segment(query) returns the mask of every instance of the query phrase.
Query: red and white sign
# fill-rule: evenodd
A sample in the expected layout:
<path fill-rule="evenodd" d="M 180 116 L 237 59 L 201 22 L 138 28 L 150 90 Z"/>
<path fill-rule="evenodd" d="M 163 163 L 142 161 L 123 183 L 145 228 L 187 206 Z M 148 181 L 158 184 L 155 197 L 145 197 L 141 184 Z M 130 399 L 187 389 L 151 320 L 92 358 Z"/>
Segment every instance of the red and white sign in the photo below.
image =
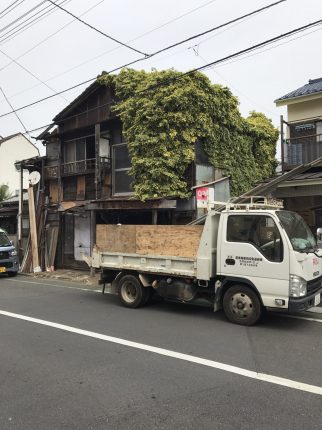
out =
<path fill-rule="evenodd" d="M 196 189 L 197 208 L 207 208 L 207 206 L 208 204 L 211 199 L 213 200 L 214 190 L 213 188 L 203 187 L 201 187 Z"/>

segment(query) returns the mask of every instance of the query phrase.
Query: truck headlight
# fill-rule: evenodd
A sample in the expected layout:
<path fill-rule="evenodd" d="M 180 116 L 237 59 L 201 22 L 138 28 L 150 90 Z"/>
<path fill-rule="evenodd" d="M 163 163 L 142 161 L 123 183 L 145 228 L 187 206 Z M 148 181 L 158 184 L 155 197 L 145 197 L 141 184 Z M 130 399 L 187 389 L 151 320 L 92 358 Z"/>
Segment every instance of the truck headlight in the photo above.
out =
<path fill-rule="evenodd" d="M 18 251 L 14 250 L 10 252 L 10 255 L 13 256 L 17 256 L 17 252 Z"/>
<path fill-rule="evenodd" d="M 296 275 L 290 275 L 289 292 L 289 296 L 292 297 L 301 297 L 306 296 L 307 292 L 307 284 L 306 280 Z"/>

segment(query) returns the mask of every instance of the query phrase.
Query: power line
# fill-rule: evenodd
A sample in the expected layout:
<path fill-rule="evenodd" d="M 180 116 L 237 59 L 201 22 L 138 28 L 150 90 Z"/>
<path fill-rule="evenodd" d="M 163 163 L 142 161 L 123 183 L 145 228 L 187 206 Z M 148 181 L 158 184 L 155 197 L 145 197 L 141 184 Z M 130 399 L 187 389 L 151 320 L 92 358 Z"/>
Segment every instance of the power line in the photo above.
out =
<path fill-rule="evenodd" d="M 43 39 L 35 45 L 8 63 L 1 68 L 0 67 L 0 71 L 2 71 L 12 64 L 14 60 L 18 60 L 23 57 L 28 53 L 35 49 L 35 48 L 39 46 L 61 31 L 65 28 L 72 24 L 75 20 L 72 20 L 56 31 L 45 38 Z M 92 6 L 80 15 L 81 16 L 85 15 L 86 14 L 90 11 L 92 10 L 105 1 L 106 0 L 101 0 L 96 3 L 96 4 Z M 38 22 L 42 19 L 40 19 L 36 22 Z M 69 0 L 68 2 L 72 1 L 73 0 Z M 49 12 L 47 16 L 50 14 Z"/>
<path fill-rule="evenodd" d="M 31 76 L 37 80 L 42 84 L 52 91 L 56 94 L 57 94 L 56 89 L 55 91 L 52 87 L 42 80 L 36 75 L 20 63 L 15 60 L 10 56 L 0 49 L 0 53 L 5 56 L 11 60 L 18 66 L 27 73 Z M 64 96 L 60 96 L 66 101 L 69 102 Z"/>
<path fill-rule="evenodd" d="M 233 58 L 238 57 L 248 52 L 250 52 L 273 43 L 279 40 L 289 37 L 293 34 L 305 31 L 307 29 L 322 24 L 322 19 L 312 23 L 299 27 L 288 32 L 262 42 L 222 58 L 209 63 L 200 67 L 191 70 L 180 75 L 167 80 L 157 84 L 149 87 L 143 90 L 138 91 L 133 94 L 135 96 L 147 92 L 154 90 L 165 85 L 170 84 L 184 77 L 199 71 L 204 70 L 218 64 L 223 63 Z M 32 106 L 55 96 L 56 95 L 52 95 L 45 98 L 37 100 L 29 104 L 16 109 L 18 111 Z M 96 77 L 73 86 L 62 91 L 59 94 L 66 92 L 77 87 L 91 82 L 96 79 Z M 1 118 L 9 115 L 15 112 L 6 112 L 8 113 L 1 114 L 0 117 Z M 98 106 L 101 107 L 112 104 L 111 102 Z M 115 69 L 106 73 L 111 73 L 117 69 Z M 81 112 L 76 115 L 79 115 L 83 112 Z M 123 68 L 123 66 L 119 68 L 118 69 Z"/>
<path fill-rule="evenodd" d="M 50 5 L 44 6 L 44 8 L 22 22 L 18 24 L 12 28 L 9 27 L 20 20 L 12 22 L 8 28 L 8 31 L 0 36 L 0 40 L 1 44 L 6 43 L 36 24 L 51 14 L 55 12 L 56 9 Z M 73 0 L 62 0 L 61 4 L 68 3 Z"/>
<path fill-rule="evenodd" d="M 224 27 L 237 22 L 255 14 L 262 12 L 270 8 L 286 1 L 287 0 L 280 0 L 276 2 L 261 8 L 253 11 L 229 21 L 220 25 L 207 30 L 207 31 L 198 34 L 185 39 L 181 41 L 166 47 L 155 52 L 150 54 L 146 57 L 135 60 L 129 63 L 122 66 L 109 71 L 108 73 L 114 72 L 122 68 L 127 67 L 136 63 L 150 58 L 163 52 L 185 43 L 201 36 L 217 30 Z M 61 91 L 64 92 L 69 90 L 77 88 L 77 87 L 90 82 L 96 78 L 92 78 L 88 80 L 74 86 L 66 90 Z M 46 100 L 52 96 L 48 96 L 40 101 Z"/>
<path fill-rule="evenodd" d="M 153 53 L 153 54 L 150 55 L 153 56 L 165 51 L 173 48 L 182 44 L 190 41 L 215 31 L 219 29 L 242 20 L 246 18 L 261 12 L 270 8 L 286 1 L 287 0 L 280 0 L 276 2 L 256 10 L 239 17 L 236 18 L 217 26 L 207 30 L 203 32 L 185 39 L 185 40 L 178 42 L 160 50 Z"/>
<path fill-rule="evenodd" d="M 322 28 L 318 28 L 318 29 L 308 32 L 304 35 L 301 35 L 297 37 L 295 37 L 291 39 L 280 43 L 266 49 L 263 49 L 258 52 L 253 53 L 253 54 L 242 56 L 243 57 L 229 62 L 224 65 L 227 65 L 234 64 L 234 63 L 250 58 L 254 56 L 259 55 L 263 53 L 271 50 L 275 48 L 292 42 L 304 36 L 307 36 L 316 32 L 322 30 Z"/>
<path fill-rule="evenodd" d="M 5 30 L 9 28 L 13 25 L 18 22 L 22 19 L 29 15 L 30 13 L 37 9 L 43 4 L 47 1 L 45 0 L 43 0 L 35 6 L 27 11 L 17 18 L 12 21 L 8 24 L 0 29 L 0 33 L 4 32 Z"/>
<path fill-rule="evenodd" d="M 5 99 L 11 108 L 14 112 L 18 120 L 24 129 L 26 133 L 26 134 L 30 134 L 29 133 L 26 128 L 24 124 L 16 112 L 13 107 L 3 90 L 1 86 L 0 89 Z"/>
<path fill-rule="evenodd" d="M 127 44 L 120 41 L 98 29 L 90 24 L 86 22 L 69 11 L 56 3 L 52 0 L 46 0 L 49 2 L 66 13 L 70 15 L 75 19 L 76 19 L 83 24 L 87 26 L 93 30 L 113 41 L 133 51 L 143 55 L 146 57 L 149 55 L 145 53 L 134 48 Z"/>
<path fill-rule="evenodd" d="M 188 15 L 207 6 L 212 3 L 213 3 L 219 0 L 211 0 L 174 18 L 132 39 L 126 42 L 129 43 L 138 40 L 145 36 L 154 32 L 166 26 L 175 22 Z M 95 56 L 90 59 L 68 69 L 49 78 L 47 81 L 54 79 L 80 67 L 101 57 L 107 54 L 119 49 L 119 47 L 115 47 L 115 48 L 107 50 L 100 54 Z M 30 52 L 37 47 L 56 34 L 61 31 L 72 23 L 74 22 L 72 21 L 65 25 L 58 30 L 47 37 L 27 51 L 22 54 L 15 59 L 19 59 Z M 13 95 L 15 96 L 36 87 L 34 86 Z M 3 66 L 0 70 L 1 71 L 8 67 L 12 63 L 8 63 L 7 65 Z M 85 13 L 79 15 L 82 16 L 90 10 L 89 8 Z M 101 2 L 104 1 L 106 0 L 101 0 Z"/>
<path fill-rule="evenodd" d="M 22 3 L 26 0 L 16 0 L 13 2 L 8 6 L 0 12 L 0 18 L 2 18 L 8 14 Z M 19 4 L 16 4 L 17 3 Z"/>
<path fill-rule="evenodd" d="M 285 0 L 281 0 L 276 2 L 256 10 L 236 18 L 218 26 L 212 28 L 206 31 L 193 36 L 186 39 L 175 44 L 169 46 L 153 53 L 146 57 L 146 59 L 150 58 L 164 51 L 168 50 L 177 46 L 204 35 L 229 25 L 233 23 L 237 24 L 236 23 L 252 16 L 268 9 L 278 4 L 287 1 Z M 198 9 L 207 5 L 216 0 L 213 0 L 188 12 L 182 16 L 189 14 Z M 12 63 L 9 63 L 0 69 L 1 72 L 3 70 Z M 177 17 L 177 18 L 171 21 L 172 22 L 181 17 Z M 107 52 L 115 51 L 115 48 Z M 56 77 L 61 76 L 61 74 L 53 76 Z M 22 54 L 19 58 L 26 54 Z M 136 61 L 142 61 L 142 59 L 140 59 Z M 135 64 L 136 60 L 135 62 L 130 64 Z M 23 91 L 18 94 L 20 94 L 25 91 Z M 69 69 L 73 70 L 74 68 Z M 149 31 L 152 32 L 153 30 Z"/>

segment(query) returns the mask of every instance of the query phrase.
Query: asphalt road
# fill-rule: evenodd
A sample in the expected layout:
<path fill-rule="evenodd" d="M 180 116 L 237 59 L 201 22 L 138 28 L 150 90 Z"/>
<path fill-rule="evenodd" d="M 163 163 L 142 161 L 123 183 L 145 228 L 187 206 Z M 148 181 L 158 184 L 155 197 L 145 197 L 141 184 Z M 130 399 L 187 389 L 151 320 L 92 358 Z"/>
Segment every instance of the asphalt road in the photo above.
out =
<path fill-rule="evenodd" d="M 258 326 L 248 328 L 227 323 L 222 313 L 213 313 L 211 309 L 163 302 L 156 302 L 142 309 L 132 310 L 119 305 L 117 297 L 80 289 L 74 284 L 20 276 L 15 278 L 0 277 L 0 429 L 46 430 L 51 429 L 257 429 L 322 429 L 322 318 L 315 321 L 268 314 Z"/>

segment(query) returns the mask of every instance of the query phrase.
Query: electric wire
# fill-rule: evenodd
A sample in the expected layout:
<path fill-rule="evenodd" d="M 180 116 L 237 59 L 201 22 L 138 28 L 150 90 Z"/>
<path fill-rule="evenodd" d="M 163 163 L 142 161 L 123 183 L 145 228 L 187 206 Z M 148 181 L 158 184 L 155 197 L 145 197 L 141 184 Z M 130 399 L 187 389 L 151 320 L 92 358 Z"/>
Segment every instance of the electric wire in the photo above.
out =
<path fill-rule="evenodd" d="M 24 13 L 20 16 L 9 23 L 0 29 L 0 33 L 4 32 L 5 30 L 9 28 L 13 25 L 19 22 L 19 21 L 27 16 L 35 10 L 39 8 L 42 4 L 46 3 L 46 0 L 43 0 L 35 6 Z"/>
<path fill-rule="evenodd" d="M 27 68 L 17 61 L 15 60 L 10 56 L 2 50 L 0 48 L 0 53 L 6 57 L 14 62 L 14 63 L 28 74 L 45 86 L 53 92 L 58 95 L 55 89 L 53 88 L 48 84 L 44 81 L 42 80 L 35 74 Z M 67 100 L 63 95 L 60 95 L 65 101 L 69 102 L 68 98 Z"/>
<path fill-rule="evenodd" d="M 20 5 L 20 4 L 24 2 L 26 0 L 16 0 L 13 2 L 8 6 L 0 12 L 0 18 L 2 18 L 7 15 Z M 16 4 L 17 3 L 19 4 Z M 9 9 L 11 10 L 8 10 Z"/>
<path fill-rule="evenodd" d="M 186 16 L 211 4 L 219 0 L 211 0 L 172 19 L 156 27 L 126 42 L 126 43 L 130 43 L 139 39 L 179 20 Z M 66 70 L 55 75 L 50 77 L 47 81 L 51 80 L 64 75 L 84 65 L 96 60 L 101 57 L 116 50 L 121 48 L 118 46 L 103 52 Z M 73 23 L 75 21 L 72 21 L 62 27 L 58 30 L 47 37 L 23 53 L 15 59 L 19 59 L 33 50 L 53 36 L 55 35 Z M 36 85 L 13 95 L 14 96 L 21 94 L 34 88 L 39 85 Z M 3 66 L 0 70 L 1 71 L 8 67 L 11 63 L 11 62 Z M 89 9 L 84 13 L 79 16 L 83 16 L 86 12 L 92 9 Z M 106 0 L 101 0 L 101 2 Z"/>
<path fill-rule="evenodd" d="M 47 1 L 71 16 L 75 19 L 77 20 L 91 29 L 97 32 L 107 38 L 131 50 L 135 52 L 143 55 L 146 57 L 150 56 L 149 55 L 125 43 L 109 35 L 93 26 L 75 15 L 66 9 L 56 3 L 52 0 L 47 0 Z"/>
<path fill-rule="evenodd" d="M 1 86 L 0 89 L 5 99 L 9 105 L 10 107 L 14 112 L 18 120 L 24 129 L 26 134 L 30 135 L 29 134 L 29 131 L 28 133 L 27 129 L 17 113 L 16 112 L 13 107 L 6 95 L 3 89 L 2 88 Z"/>
<path fill-rule="evenodd" d="M 271 4 L 238 17 L 231 20 L 220 25 L 207 30 L 205 32 L 199 33 L 174 44 L 168 46 L 155 52 L 150 54 L 146 57 L 135 60 L 127 64 L 112 70 L 108 72 L 111 73 L 118 70 L 121 68 L 127 67 L 136 63 L 144 60 L 149 59 L 161 53 L 180 45 L 209 33 L 230 25 L 234 22 L 235 26 L 238 22 L 250 17 L 254 15 L 267 10 L 270 8 L 286 1 L 287 0 L 280 0 Z M 59 74 L 47 80 L 53 79 L 62 75 Z M 4 69 L 7 65 L 0 69 L 0 71 Z M 25 92 L 25 90 L 18 93 L 19 94 Z M 89 82 L 94 79 L 84 82 L 85 83 Z M 74 68 L 69 69 L 73 70 Z"/>
<path fill-rule="evenodd" d="M 153 54 L 150 55 L 153 56 L 165 51 L 173 48 L 190 41 L 203 36 L 210 33 L 234 23 L 235 23 L 251 16 L 259 13 L 270 8 L 286 1 L 287 0 L 280 0 L 276 2 L 256 10 L 238 17 L 212 28 L 193 36 L 187 38 L 181 41 L 168 46 L 167 47 L 153 53 Z"/>
<path fill-rule="evenodd" d="M 28 49 L 28 50 L 21 54 L 13 60 L 8 63 L 2 67 L 0 68 L 0 72 L 2 71 L 11 65 L 14 61 L 14 60 L 18 60 L 25 56 L 25 55 L 29 53 L 39 46 L 41 45 L 67 27 L 71 25 L 74 21 L 75 20 L 72 20 L 56 31 L 45 38 L 43 39 L 35 45 Z M 80 16 L 82 16 L 86 14 L 90 11 L 92 10 L 105 1 L 106 0 L 100 0 L 100 1 L 83 12 Z M 54 78 L 51 78 L 46 81 L 48 81 Z M 29 88 L 33 90 L 34 87 Z M 71 1 L 73 0 L 68 0 Z"/>
<path fill-rule="evenodd" d="M 173 82 L 181 79 L 186 76 L 211 67 L 215 65 L 223 63 L 233 58 L 238 57 L 248 52 L 251 52 L 264 46 L 274 43 L 279 40 L 289 37 L 294 34 L 305 31 L 307 29 L 322 24 L 322 19 L 297 28 L 290 31 L 247 48 L 206 64 L 197 68 L 191 70 L 180 75 L 146 88 L 137 92 L 133 93 L 133 96 L 140 95 L 143 93 L 155 90 L 160 87 L 173 83 Z M 29 104 L 16 109 L 16 111 L 22 110 L 35 105 L 55 96 L 52 95 L 45 98 L 37 100 Z M 69 88 L 62 91 L 65 92 L 87 83 L 91 82 L 97 78 L 93 78 L 88 80 Z M 108 102 L 94 108 L 101 107 L 113 104 L 113 102 Z M 6 112 L 8 113 L 1 114 L 0 118 L 7 116 L 14 112 Z M 78 112 L 77 115 L 88 112 L 86 111 L 82 112 Z M 302 35 L 303 38 L 306 35 Z M 69 120 L 69 117 L 65 118 Z"/>
<path fill-rule="evenodd" d="M 49 5 L 44 8 L 36 13 L 31 17 L 28 18 L 23 22 L 19 24 L 12 28 L 9 28 L 7 32 L 1 35 L 0 36 L 0 43 L 1 45 L 8 42 L 36 24 L 56 11 L 57 10 Z M 73 0 L 62 0 L 62 4 L 66 4 Z"/>

